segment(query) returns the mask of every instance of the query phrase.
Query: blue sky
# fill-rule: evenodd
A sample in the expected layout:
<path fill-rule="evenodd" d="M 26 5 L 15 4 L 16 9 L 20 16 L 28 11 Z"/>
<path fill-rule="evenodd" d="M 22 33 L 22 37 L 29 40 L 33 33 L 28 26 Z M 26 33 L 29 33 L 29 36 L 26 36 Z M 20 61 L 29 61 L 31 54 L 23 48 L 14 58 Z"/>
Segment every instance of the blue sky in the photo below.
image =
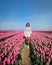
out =
<path fill-rule="evenodd" d="M 28 21 L 31 25 L 31 28 L 34 30 L 52 30 L 52 0 L 0 0 L 0 30 L 23 30 L 25 27 L 25 25 Z"/>

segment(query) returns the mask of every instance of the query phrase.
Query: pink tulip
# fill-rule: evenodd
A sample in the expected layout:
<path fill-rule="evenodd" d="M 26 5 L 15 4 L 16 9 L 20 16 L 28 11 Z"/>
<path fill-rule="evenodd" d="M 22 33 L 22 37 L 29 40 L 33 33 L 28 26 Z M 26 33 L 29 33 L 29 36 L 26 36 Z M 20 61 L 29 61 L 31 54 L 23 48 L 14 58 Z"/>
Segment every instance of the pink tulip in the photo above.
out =
<path fill-rule="evenodd" d="M 10 64 L 10 58 L 7 59 L 8 64 Z"/>
<path fill-rule="evenodd" d="M 48 62 L 50 63 L 50 58 L 48 58 Z"/>

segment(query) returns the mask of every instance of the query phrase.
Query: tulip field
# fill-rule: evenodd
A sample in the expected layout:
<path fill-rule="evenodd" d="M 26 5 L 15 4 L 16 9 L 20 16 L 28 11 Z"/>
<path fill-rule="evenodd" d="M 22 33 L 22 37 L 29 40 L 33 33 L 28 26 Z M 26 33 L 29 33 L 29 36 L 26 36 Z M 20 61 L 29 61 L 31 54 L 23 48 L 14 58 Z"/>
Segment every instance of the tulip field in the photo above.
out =
<path fill-rule="evenodd" d="M 12 30 L 8 31 L 0 31 L 0 65 L 19 65 L 19 61 L 21 60 L 21 52 L 23 48 L 25 40 L 24 33 L 24 31 L 18 30 L 10 31 Z M 52 31 L 32 31 L 32 33 L 31 42 L 29 46 L 30 48 L 29 47 L 30 54 L 29 55 L 31 56 L 29 56 L 31 60 L 32 64 L 33 65 L 52 65 Z"/>
<path fill-rule="evenodd" d="M 32 65 L 52 65 L 52 32 L 44 31 L 37 31 L 39 32 L 35 31 L 37 32 L 34 31 L 32 35 L 32 42 L 30 44 L 30 56 L 32 63 Z"/>
<path fill-rule="evenodd" d="M 18 65 L 20 59 L 21 59 L 20 55 L 21 56 L 20 54 L 22 49 L 24 40 L 23 35 L 23 31 L 3 31 L 1 32 L 0 30 L 0 65 Z"/>

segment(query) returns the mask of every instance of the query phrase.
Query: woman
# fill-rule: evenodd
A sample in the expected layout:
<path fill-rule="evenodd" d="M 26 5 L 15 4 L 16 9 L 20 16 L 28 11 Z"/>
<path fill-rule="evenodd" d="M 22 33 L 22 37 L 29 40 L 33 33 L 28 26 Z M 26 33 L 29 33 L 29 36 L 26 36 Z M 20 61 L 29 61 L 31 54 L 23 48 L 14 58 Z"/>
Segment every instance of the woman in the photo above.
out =
<path fill-rule="evenodd" d="M 28 48 L 29 48 L 30 41 L 31 39 L 31 35 L 32 33 L 31 28 L 29 23 L 26 23 L 26 27 L 24 31 L 25 40 Z"/>

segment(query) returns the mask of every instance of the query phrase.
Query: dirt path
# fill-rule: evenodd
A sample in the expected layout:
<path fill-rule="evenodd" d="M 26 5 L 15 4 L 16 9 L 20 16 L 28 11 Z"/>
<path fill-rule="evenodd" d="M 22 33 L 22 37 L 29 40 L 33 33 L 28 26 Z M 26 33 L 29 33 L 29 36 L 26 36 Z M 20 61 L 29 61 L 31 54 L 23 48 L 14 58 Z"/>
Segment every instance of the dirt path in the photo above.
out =
<path fill-rule="evenodd" d="M 24 44 L 24 47 L 22 51 L 22 65 L 31 65 L 31 63 L 29 55 L 29 47 L 28 49 L 26 44 Z"/>

